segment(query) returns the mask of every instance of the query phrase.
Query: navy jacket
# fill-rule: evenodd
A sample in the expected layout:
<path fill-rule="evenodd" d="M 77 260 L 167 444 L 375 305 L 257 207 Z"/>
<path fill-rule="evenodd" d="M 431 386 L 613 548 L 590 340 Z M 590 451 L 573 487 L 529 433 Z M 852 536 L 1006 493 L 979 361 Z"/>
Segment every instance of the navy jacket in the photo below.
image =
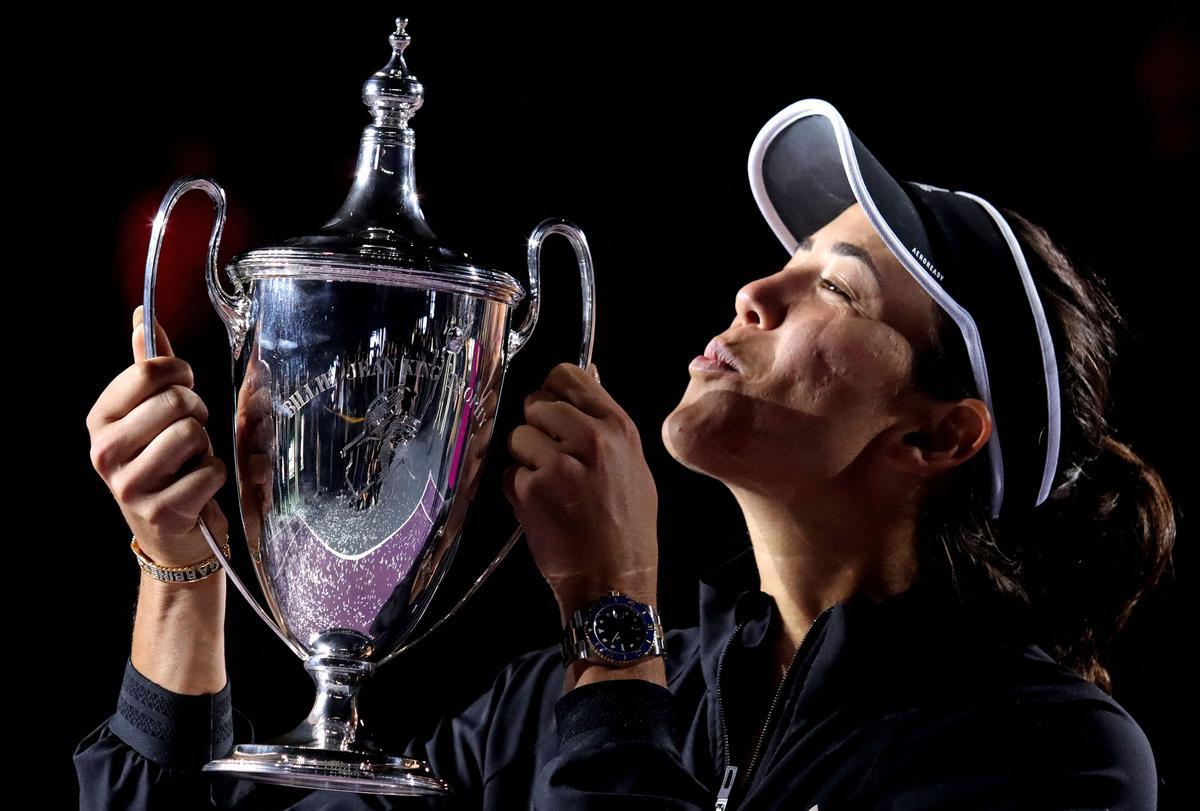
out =
<path fill-rule="evenodd" d="M 951 607 L 938 591 L 920 585 L 876 603 L 858 596 L 818 614 L 779 690 L 771 691 L 769 634 L 780 620 L 773 599 L 759 590 L 753 555 L 748 549 L 702 581 L 700 625 L 668 632 L 667 688 L 638 679 L 590 684 L 564 695 L 557 647 L 522 655 L 503 669 L 491 687 L 459 715 L 442 719 L 431 733 L 412 740 L 405 753 L 423 757 L 458 790 L 450 807 L 497 809 L 714 809 L 722 796 L 730 811 L 785 808 L 803 811 L 934 809 L 1124 809 L 1146 811 L 1156 808 L 1157 776 L 1152 750 L 1142 728 L 1115 700 L 1033 644 L 1021 624 Z M 187 696 L 167 691 L 144 678 L 128 662 L 116 712 L 80 741 L 73 756 L 80 787 L 81 809 L 379 809 L 424 807 L 422 800 L 281 787 L 199 772 L 200 764 L 254 738 L 249 719 L 231 706 L 229 684 L 218 694 Z M 757 755 L 749 756 L 755 731 L 770 717 Z"/>

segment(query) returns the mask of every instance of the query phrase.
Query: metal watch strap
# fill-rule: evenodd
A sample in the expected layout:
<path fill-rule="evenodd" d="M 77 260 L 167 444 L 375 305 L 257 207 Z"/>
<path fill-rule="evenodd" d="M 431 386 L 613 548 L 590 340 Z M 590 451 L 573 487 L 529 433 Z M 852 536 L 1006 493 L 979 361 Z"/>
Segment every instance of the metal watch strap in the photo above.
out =
<path fill-rule="evenodd" d="M 574 611 L 564 631 L 561 643 L 561 660 L 564 667 L 568 666 L 575 661 L 588 658 L 590 652 L 585 633 L 585 613 L 582 609 Z"/>

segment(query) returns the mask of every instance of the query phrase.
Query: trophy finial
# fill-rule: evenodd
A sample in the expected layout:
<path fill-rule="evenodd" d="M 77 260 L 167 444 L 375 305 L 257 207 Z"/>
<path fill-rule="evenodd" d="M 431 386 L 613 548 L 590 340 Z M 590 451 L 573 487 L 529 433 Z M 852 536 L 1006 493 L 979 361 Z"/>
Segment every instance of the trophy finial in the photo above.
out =
<path fill-rule="evenodd" d="M 396 17 L 396 30 L 388 36 L 393 52 L 389 62 L 366 81 L 363 91 L 363 102 L 370 108 L 375 119 L 375 126 L 405 130 L 409 129 L 408 121 L 423 103 L 423 86 L 409 71 L 402 54 L 412 40 L 406 31 L 408 17 Z"/>
<path fill-rule="evenodd" d="M 395 51 L 402 53 L 412 39 L 405 33 L 405 29 L 408 23 L 408 18 L 402 17 L 396 17 L 396 31 L 388 38 Z"/>

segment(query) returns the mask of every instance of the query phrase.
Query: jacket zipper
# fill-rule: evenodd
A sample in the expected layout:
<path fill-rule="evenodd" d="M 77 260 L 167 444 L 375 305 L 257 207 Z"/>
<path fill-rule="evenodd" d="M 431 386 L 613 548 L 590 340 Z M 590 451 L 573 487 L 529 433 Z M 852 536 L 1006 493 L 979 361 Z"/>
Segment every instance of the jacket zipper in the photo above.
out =
<path fill-rule="evenodd" d="M 818 614 L 810 624 L 800 644 L 792 656 L 771 702 L 752 755 L 740 782 L 743 786 L 748 784 L 770 730 L 770 725 L 778 703 L 786 687 L 793 667 L 807 643 L 809 634 L 819 619 L 833 608 L 831 605 Z M 721 680 L 720 676 L 726 653 L 734 640 L 740 632 L 744 623 L 738 625 L 725 647 L 719 660 L 717 674 L 717 694 L 722 728 L 726 766 L 714 811 L 728 811 L 731 792 L 739 782 L 737 778 L 738 768 L 730 764 L 729 739 L 721 693 Z"/>
<path fill-rule="evenodd" d="M 722 680 L 721 676 L 726 656 L 733 642 L 737 638 L 746 622 L 744 621 L 737 625 L 727 642 L 719 658 L 716 679 L 716 685 L 718 705 L 726 766 L 716 802 L 715 811 L 726 811 L 729 797 L 733 787 L 738 770 L 736 766 L 730 765 L 729 738 L 722 694 Z"/>

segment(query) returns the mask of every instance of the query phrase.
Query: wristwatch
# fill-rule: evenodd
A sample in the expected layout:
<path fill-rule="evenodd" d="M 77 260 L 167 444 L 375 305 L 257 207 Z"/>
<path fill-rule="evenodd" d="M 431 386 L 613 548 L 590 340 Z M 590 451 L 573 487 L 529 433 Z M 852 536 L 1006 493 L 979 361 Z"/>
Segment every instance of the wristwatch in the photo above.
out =
<path fill-rule="evenodd" d="M 564 631 L 561 646 L 563 667 L 580 660 L 620 667 L 628 667 L 652 657 L 665 655 L 664 637 L 661 620 L 653 606 L 639 602 L 614 590 L 584 608 L 574 612 Z"/>

